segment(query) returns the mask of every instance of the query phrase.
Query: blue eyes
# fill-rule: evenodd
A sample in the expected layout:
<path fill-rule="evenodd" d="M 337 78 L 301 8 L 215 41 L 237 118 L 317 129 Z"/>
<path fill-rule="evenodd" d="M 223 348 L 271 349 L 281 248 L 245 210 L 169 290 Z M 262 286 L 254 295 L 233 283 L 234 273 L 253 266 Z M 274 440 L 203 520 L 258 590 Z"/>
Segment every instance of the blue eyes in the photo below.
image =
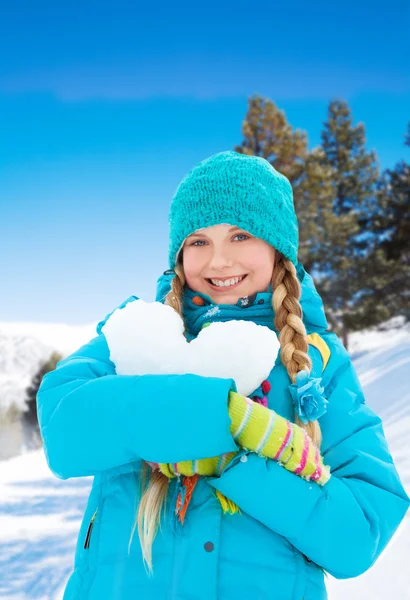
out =
<path fill-rule="evenodd" d="M 251 237 L 245 234 L 237 234 L 233 237 L 235 238 L 238 237 L 242 237 L 248 239 Z M 195 246 L 200 242 L 205 242 L 205 240 L 198 240 L 189 245 L 194 246 Z M 243 240 L 238 240 L 241 241 L 245 241 Z"/>

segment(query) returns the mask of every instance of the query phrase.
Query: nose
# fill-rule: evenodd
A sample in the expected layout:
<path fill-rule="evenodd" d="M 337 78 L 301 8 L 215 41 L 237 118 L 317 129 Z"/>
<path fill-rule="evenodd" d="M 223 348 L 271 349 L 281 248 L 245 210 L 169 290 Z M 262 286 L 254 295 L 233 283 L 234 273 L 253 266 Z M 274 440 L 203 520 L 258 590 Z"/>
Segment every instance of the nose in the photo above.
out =
<path fill-rule="evenodd" d="M 233 263 L 232 259 L 227 255 L 226 251 L 222 250 L 218 250 L 217 248 L 214 248 L 209 264 L 210 270 L 219 271 L 225 268 L 231 268 Z"/>

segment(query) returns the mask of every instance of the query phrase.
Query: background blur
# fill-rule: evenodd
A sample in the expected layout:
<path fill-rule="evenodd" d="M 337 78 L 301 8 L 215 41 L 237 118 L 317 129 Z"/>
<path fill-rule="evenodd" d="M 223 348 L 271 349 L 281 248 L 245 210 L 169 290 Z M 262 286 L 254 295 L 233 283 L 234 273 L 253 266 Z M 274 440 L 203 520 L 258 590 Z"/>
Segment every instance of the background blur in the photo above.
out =
<path fill-rule="evenodd" d="M 2 4 L 0 23 L 0 455 L 0 516 L 7 514 L 6 540 L 9 557 L 0 563 L 10 573 L 11 559 L 20 576 L 1 578 L 1 598 L 58 598 L 72 561 L 76 535 L 89 482 L 72 481 L 77 520 L 63 517 L 74 508 L 63 498 L 58 511 L 49 509 L 49 494 L 59 482 L 47 471 L 36 424 L 35 394 L 44 373 L 94 335 L 96 323 L 132 294 L 153 301 L 157 279 L 168 267 L 168 208 L 180 180 L 195 164 L 214 153 L 228 149 L 263 156 L 291 180 L 299 222 L 300 246 L 299 259 L 311 274 L 324 301 L 329 326 L 337 332 L 354 359 L 369 403 L 384 417 L 391 450 L 410 490 L 410 464 L 404 452 L 410 427 L 409 393 L 404 388 L 404 370 L 410 362 L 410 2 L 393 0 L 387 5 L 366 0 L 332 5 L 327 2 L 260 2 L 154 3 L 150 6 L 128 1 L 51 3 L 40 1 Z M 386 593 L 403 599 L 410 586 L 408 575 L 400 570 L 400 557 L 410 553 L 409 527 L 376 574 L 359 578 L 348 587 L 335 587 L 332 598 L 358 597 L 384 598 Z M 36 477 L 44 484 L 42 514 L 68 535 L 52 585 L 48 579 L 50 550 L 58 546 L 40 541 L 38 520 L 25 520 L 38 496 Z M 21 498 L 22 472 L 33 478 L 25 482 L 26 500 Z M 382 587 L 388 571 L 396 589 Z"/>

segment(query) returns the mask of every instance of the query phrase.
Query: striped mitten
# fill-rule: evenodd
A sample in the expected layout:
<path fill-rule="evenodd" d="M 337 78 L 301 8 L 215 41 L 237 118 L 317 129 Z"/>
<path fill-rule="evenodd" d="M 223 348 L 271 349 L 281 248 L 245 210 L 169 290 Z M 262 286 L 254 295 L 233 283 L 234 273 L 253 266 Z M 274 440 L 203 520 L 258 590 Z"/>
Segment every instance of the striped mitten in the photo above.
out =
<path fill-rule="evenodd" d="M 229 452 L 216 457 L 194 460 L 182 461 L 175 463 L 161 463 L 147 462 L 154 469 L 158 469 L 169 478 L 173 478 L 179 475 L 192 476 L 196 474 L 204 476 L 219 476 L 233 458 L 239 452 Z"/>
<path fill-rule="evenodd" d="M 304 429 L 284 418 L 274 411 L 239 394 L 231 391 L 229 395 L 229 414 L 231 418 L 231 433 L 237 443 L 242 447 L 257 453 L 262 456 L 276 460 L 288 470 L 308 480 L 314 481 L 321 485 L 327 483 L 331 476 L 329 467 L 324 465 L 322 456 Z"/>

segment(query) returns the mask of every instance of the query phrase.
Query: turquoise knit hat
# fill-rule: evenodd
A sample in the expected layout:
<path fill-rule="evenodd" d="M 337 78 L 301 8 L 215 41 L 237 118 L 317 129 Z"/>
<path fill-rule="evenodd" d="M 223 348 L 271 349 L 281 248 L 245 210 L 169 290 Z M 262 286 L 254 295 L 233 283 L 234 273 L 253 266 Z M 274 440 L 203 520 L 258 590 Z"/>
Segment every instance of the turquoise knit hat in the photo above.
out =
<path fill-rule="evenodd" d="M 264 240 L 297 265 L 298 241 L 298 223 L 294 208 L 292 188 L 287 178 L 280 173 L 264 158 L 256 156 L 250 156 L 232 151 L 225 151 L 213 155 L 202 161 L 187 173 L 179 185 L 172 200 L 169 215 L 170 233 L 169 256 L 169 268 L 174 269 L 179 251 L 186 237 L 198 229 L 224 223 L 235 225 Z"/>

